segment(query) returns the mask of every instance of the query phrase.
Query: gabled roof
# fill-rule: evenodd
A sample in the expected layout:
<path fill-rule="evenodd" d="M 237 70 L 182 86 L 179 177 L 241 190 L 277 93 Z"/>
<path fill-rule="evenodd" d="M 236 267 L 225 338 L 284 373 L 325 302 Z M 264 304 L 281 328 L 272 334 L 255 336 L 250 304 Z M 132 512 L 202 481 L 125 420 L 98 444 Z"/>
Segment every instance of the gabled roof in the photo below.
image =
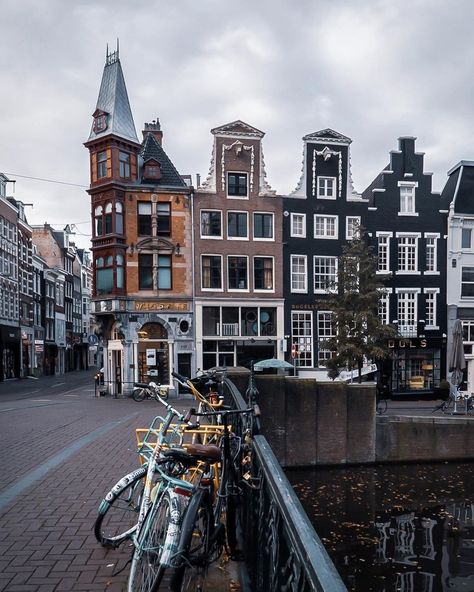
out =
<path fill-rule="evenodd" d="M 186 184 L 161 146 L 152 133 L 148 133 L 143 141 L 141 155 L 144 162 L 145 162 L 151 159 L 158 162 L 160 165 L 162 177 L 158 180 L 154 179 L 147 180 L 142 178 L 141 182 L 145 184 L 148 183 L 156 185 L 160 185 L 170 187 L 186 187 Z"/>
<path fill-rule="evenodd" d="M 107 114 L 107 127 L 103 130 L 96 132 L 92 126 L 88 141 L 103 137 L 112 134 L 133 142 L 139 144 L 136 132 L 120 61 L 118 57 L 118 51 L 107 54 L 106 64 L 104 68 L 96 109 L 94 113 L 102 112 Z"/>
<path fill-rule="evenodd" d="M 470 161 L 461 161 L 447 173 L 449 176 L 441 195 L 444 203 L 447 207 L 452 202 L 454 207 L 454 212 L 464 214 L 474 214 L 474 162 Z"/>
<path fill-rule="evenodd" d="M 349 144 L 353 141 L 351 139 L 329 128 L 327 128 L 307 135 L 303 137 L 303 141 L 328 141 Z"/>
<path fill-rule="evenodd" d="M 232 122 L 216 128 L 211 129 L 211 133 L 215 135 L 239 136 L 243 135 L 248 136 L 254 136 L 260 138 L 264 137 L 265 133 L 259 130 L 240 120 L 237 120 Z"/>

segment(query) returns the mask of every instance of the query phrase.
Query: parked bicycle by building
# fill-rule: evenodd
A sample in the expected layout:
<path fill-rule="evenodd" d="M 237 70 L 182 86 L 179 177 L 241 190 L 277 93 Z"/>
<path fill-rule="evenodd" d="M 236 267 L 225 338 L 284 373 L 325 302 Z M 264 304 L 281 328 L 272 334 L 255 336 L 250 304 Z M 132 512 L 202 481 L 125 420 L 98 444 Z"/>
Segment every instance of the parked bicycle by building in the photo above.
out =
<path fill-rule="evenodd" d="M 158 385 L 154 382 L 146 383 L 135 382 L 134 385 L 134 389 L 132 395 L 133 399 L 138 402 L 142 401 L 148 398 L 153 399 L 159 402 L 159 397 L 164 400 L 168 400 L 169 391 L 167 387 Z"/>

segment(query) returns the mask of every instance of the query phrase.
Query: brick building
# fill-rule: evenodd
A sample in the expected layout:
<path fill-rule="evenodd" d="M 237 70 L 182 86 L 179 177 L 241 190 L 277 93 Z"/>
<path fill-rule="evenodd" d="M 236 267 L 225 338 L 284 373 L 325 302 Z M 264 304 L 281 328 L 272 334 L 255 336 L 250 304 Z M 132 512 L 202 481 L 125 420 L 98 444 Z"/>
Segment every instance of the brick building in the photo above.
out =
<path fill-rule="evenodd" d="M 266 179 L 262 146 L 263 132 L 241 121 L 236 121 L 211 130 L 214 137 L 214 143 L 210 171 L 207 179 L 197 190 L 194 201 L 195 281 L 195 297 L 197 366 L 204 369 L 215 366 L 238 366 L 263 359 L 283 357 L 283 288 L 282 247 L 282 213 L 281 200 L 269 186 Z"/>
<path fill-rule="evenodd" d="M 105 380 L 110 383 L 110 390 L 119 394 L 130 389 L 132 381 L 152 379 L 171 386 L 171 372 L 174 368 L 188 374 L 193 363 L 192 316 L 192 292 L 193 278 L 192 255 L 191 190 L 181 177 L 162 147 L 162 131 L 158 120 L 145 125 L 142 143 L 138 140 L 119 58 L 118 51 L 107 55 L 91 131 L 86 145 L 90 154 L 91 185 L 89 190 L 93 220 L 93 235 L 92 242 L 94 281 L 92 300 L 97 332 L 101 339 Z"/>

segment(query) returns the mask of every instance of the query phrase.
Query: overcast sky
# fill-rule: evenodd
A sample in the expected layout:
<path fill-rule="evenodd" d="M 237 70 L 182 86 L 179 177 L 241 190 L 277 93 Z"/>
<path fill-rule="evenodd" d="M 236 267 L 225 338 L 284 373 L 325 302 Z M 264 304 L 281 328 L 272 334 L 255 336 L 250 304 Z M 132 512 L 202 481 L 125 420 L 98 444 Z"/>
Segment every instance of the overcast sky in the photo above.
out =
<path fill-rule="evenodd" d="M 302 136 L 328 126 L 352 138 L 352 173 L 356 189 L 362 191 L 387 163 L 389 151 L 398 147 L 397 137 L 405 135 L 417 136 L 417 150 L 425 153 L 425 171 L 433 173 L 434 190 L 442 190 L 448 169 L 462 159 L 474 160 L 474 0 L 242 0 L 231 2 L 227 0 L 2 0 L 0 38 L 0 171 L 17 180 L 14 197 L 35 205 L 26 211 L 31 224 L 78 225 L 77 243 L 87 247 L 89 230 L 89 198 L 84 188 L 29 180 L 21 176 L 45 178 L 79 185 L 89 184 L 88 151 L 82 146 L 89 134 L 105 61 L 106 43 L 113 49 L 120 38 L 120 57 L 139 138 L 143 124 L 159 116 L 164 134 L 164 147 L 180 173 L 208 175 L 212 143 L 211 128 L 240 119 L 266 132 L 264 150 L 268 181 L 281 195 L 294 190 L 301 174 Z"/>

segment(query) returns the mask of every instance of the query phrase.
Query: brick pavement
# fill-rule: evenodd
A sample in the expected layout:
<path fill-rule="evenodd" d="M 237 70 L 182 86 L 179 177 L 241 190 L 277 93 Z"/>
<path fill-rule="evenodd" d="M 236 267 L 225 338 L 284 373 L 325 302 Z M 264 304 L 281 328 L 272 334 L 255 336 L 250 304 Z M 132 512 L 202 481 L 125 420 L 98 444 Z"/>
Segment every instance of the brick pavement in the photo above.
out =
<path fill-rule="evenodd" d="M 74 453 L 65 461 L 52 468 L 31 486 L 12 499 L 11 503 L 0 512 L 0 591 L 17 592 L 60 592 L 72 590 L 80 592 L 106 591 L 117 592 L 125 590 L 131 549 L 125 546 L 116 550 L 103 549 L 96 541 L 91 530 L 100 499 L 121 476 L 137 466 L 138 461 L 135 449 L 134 428 L 147 426 L 159 408 L 156 403 L 149 401 L 138 403 L 128 399 L 95 398 L 84 384 L 77 392 L 77 401 L 60 393 L 38 396 L 43 400 L 50 398 L 50 403 L 43 401 L 42 407 L 33 401 L 36 395 L 21 399 L 22 409 L 0 413 L 1 431 L 0 461 L 4 470 L 0 493 L 22 476 L 55 459 L 57 454 L 82 437 L 86 437 L 102 425 L 110 425 L 112 421 L 128 418 Z M 215 568 L 220 577 L 212 589 L 216 592 L 228 590 L 231 574 Z M 0 391 L 0 412 L 20 404 L 20 398 L 12 404 L 2 402 Z M 191 402 L 187 400 L 174 401 L 178 409 L 188 407 Z"/>

